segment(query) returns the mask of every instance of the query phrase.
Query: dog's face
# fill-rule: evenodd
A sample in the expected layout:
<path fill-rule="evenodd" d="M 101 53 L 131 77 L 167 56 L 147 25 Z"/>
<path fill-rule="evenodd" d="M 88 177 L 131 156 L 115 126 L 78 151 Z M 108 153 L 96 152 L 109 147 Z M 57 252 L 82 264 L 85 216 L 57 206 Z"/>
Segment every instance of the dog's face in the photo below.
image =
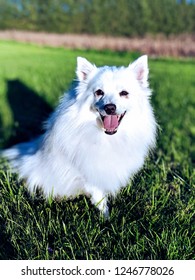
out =
<path fill-rule="evenodd" d="M 148 75 L 147 56 L 142 56 L 127 67 L 110 67 L 106 66 L 98 68 L 94 65 L 93 65 L 85 59 L 80 57 L 77 60 L 77 74 L 82 91 L 88 93 L 86 97 L 90 99 L 91 109 L 98 117 L 106 134 L 112 135 L 116 133 L 123 119 L 128 112 L 138 101 L 140 92 L 147 91 L 148 84 L 147 81 Z"/>

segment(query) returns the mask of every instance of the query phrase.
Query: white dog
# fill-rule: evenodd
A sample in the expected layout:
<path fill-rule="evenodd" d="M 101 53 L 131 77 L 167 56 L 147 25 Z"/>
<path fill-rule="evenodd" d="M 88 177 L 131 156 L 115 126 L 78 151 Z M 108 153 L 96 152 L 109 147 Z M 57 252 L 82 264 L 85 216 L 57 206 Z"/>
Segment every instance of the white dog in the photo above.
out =
<path fill-rule="evenodd" d="M 77 57 L 77 72 L 78 84 L 63 97 L 60 104 L 47 122 L 45 134 L 31 142 L 20 144 L 4 151 L 3 155 L 9 159 L 15 171 L 18 171 L 21 177 L 25 178 L 31 191 L 40 186 L 46 195 L 73 197 L 82 193 L 90 196 L 93 203 L 106 215 L 108 214 L 107 201 L 108 194 L 115 195 L 123 187 L 127 185 L 130 179 L 143 165 L 145 158 L 155 142 L 156 124 L 152 109 L 149 101 L 151 92 L 148 86 L 148 72 L 147 55 L 141 57 L 127 67 L 110 67 L 106 66 L 98 68 L 84 58 Z"/>

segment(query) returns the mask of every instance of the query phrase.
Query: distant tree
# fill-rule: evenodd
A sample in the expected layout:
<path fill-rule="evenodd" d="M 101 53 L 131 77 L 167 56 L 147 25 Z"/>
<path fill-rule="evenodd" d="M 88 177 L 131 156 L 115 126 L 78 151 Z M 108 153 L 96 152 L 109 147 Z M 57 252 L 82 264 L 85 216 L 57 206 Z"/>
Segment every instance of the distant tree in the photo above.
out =
<path fill-rule="evenodd" d="M 195 29 L 195 0 L 117 0 L 57 0 L 0 0 L 0 29 L 21 29 L 54 32 L 63 32 L 99 34 L 104 34 L 118 36 L 142 36 L 149 33 L 154 34 L 159 33 L 163 33 L 167 35 L 172 34 L 177 34 L 183 32 L 189 32 L 193 33 Z"/>

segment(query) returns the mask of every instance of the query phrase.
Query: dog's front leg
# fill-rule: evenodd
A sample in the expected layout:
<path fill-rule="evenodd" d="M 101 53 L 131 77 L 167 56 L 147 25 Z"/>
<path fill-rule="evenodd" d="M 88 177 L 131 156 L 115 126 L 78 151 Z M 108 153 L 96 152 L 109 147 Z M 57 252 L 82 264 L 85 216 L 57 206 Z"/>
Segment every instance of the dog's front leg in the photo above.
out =
<path fill-rule="evenodd" d="M 105 196 L 100 198 L 99 196 L 99 198 L 95 197 L 95 199 L 92 195 L 91 199 L 92 203 L 99 209 L 101 214 L 103 214 L 103 215 L 107 220 L 109 217 L 109 209 L 107 203 L 107 197 Z"/>
<path fill-rule="evenodd" d="M 107 195 L 105 194 L 100 190 L 97 187 L 91 186 L 88 185 L 87 188 L 86 187 L 88 193 L 90 193 L 91 197 L 91 201 L 100 211 L 104 216 L 106 218 L 110 217 L 109 216 L 109 209 L 107 203 Z"/>

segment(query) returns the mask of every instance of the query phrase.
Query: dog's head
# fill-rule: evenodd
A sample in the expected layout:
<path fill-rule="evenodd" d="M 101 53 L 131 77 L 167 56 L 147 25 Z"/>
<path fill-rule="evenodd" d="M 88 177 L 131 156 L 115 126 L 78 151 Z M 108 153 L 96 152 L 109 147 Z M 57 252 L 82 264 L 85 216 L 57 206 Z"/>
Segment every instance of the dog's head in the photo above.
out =
<path fill-rule="evenodd" d="M 106 134 L 112 135 L 116 133 L 123 119 L 134 106 L 140 102 L 141 95 L 145 95 L 145 97 L 150 94 L 148 87 L 148 68 L 147 57 L 145 54 L 127 67 L 112 67 L 106 66 L 97 68 L 96 66 L 92 64 L 84 58 L 78 57 L 77 60 L 77 69 L 76 71 L 79 82 L 78 91 L 82 98 L 90 98 L 90 108 L 94 113 L 98 115 L 98 119 L 101 121 L 102 127 Z"/>

